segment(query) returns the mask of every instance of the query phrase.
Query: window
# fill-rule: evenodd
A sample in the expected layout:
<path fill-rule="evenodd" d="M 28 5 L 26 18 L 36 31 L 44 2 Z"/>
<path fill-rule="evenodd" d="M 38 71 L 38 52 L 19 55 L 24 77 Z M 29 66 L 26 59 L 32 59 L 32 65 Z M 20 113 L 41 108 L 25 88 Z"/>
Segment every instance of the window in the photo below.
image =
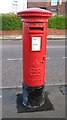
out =
<path fill-rule="evenodd" d="M 57 0 L 51 0 L 51 6 L 57 5 Z"/>
<path fill-rule="evenodd" d="M 62 0 L 59 1 L 60 5 L 62 4 Z"/>

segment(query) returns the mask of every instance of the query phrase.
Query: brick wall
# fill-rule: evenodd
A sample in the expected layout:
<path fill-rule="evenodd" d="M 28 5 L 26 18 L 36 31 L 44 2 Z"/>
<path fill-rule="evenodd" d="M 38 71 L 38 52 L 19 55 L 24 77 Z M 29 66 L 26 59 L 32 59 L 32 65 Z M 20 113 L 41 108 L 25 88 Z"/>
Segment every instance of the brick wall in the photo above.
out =
<path fill-rule="evenodd" d="M 32 2 L 35 0 L 31 0 L 33 1 L 31 2 L 27 1 L 29 2 L 27 2 L 28 8 L 32 7 L 30 8 L 35 7 L 44 8 L 45 7 L 52 12 L 56 12 L 58 14 L 63 15 L 67 13 L 64 11 L 67 11 L 67 2 L 62 2 L 61 6 L 58 1 L 58 3 L 57 6 L 51 6 L 51 2 L 42 2 L 44 1 L 40 2 L 41 1 L 39 0 L 39 2 L 35 1 L 37 2 Z"/>
<path fill-rule="evenodd" d="M 28 8 L 32 7 L 30 8 L 35 7 L 41 8 L 42 7 L 47 7 L 49 11 L 50 7 L 50 2 L 28 2 L 27 5 L 28 3 Z"/>
<path fill-rule="evenodd" d="M 58 14 L 63 15 L 65 14 L 65 2 L 63 2 L 62 5 L 58 5 Z"/>
<path fill-rule="evenodd" d="M 67 0 L 65 3 L 65 15 L 67 15 Z"/>

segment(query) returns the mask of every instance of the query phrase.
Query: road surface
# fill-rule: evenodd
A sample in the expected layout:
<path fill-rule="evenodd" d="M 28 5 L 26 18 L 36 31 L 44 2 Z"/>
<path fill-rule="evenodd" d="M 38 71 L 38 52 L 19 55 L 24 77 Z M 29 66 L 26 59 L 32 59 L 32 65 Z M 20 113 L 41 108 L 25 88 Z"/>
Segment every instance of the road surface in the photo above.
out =
<path fill-rule="evenodd" d="M 15 40 L 11 41 L 13 40 L 8 41 L 6 40 L 2 42 L 2 86 L 5 87 L 21 86 L 22 84 L 22 72 L 23 74 L 22 67 L 22 44 L 21 40 L 17 41 L 19 40 Z M 47 56 L 46 71 L 46 84 L 61 84 L 65 83 L 65 58 L 66 60 L 65 55 L 65 41 L 63 40 L 49 40 L 51 41 L 47 41 Z M 1 50 L 1 46 L 0 44 L 0 48 Z M 1 61 L 1 57 L 0 59 Z"/>

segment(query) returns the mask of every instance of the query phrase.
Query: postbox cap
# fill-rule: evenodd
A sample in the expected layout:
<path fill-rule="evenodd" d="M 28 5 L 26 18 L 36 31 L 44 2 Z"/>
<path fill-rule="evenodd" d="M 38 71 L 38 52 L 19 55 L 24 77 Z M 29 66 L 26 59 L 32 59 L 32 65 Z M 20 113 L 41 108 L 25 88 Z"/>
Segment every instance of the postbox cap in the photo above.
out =
<path fill-rule="evenodd" d="M 52 16 L 52 13 L 50 11 L 38 8 L 28 8 L 28 9 L 17 13 L 19 17 L 23 18 L 28 17 L 47 17 L 47 18 Z"/>

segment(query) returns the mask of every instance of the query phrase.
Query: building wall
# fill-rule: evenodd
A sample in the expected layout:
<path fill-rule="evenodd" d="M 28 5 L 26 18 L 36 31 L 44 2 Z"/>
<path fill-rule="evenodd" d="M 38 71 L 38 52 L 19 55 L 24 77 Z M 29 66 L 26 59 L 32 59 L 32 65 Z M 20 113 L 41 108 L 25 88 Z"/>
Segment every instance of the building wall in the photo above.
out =
<path fill-rule="evenodd" d="M 65 2 L 63 2 L 62 5 L 58 5 L 58 14 L 63 15 L 65 14 Z"/>
<path fill-rule="evenodd" d="M 65 15 L 67 15 L 67 2 L 66 0 L 65 7 Z"/>
<path fill-rule="evenodd" d="M 33 7 L 45 8 L 45 7 L 52 12 L 56 12 L 57 14 L 64 15 L 66 10 L 67 10 L 67 2 L 62 2 L 61 6 L 59 2 L 58 1 L 56 6 L 51 6 L 51 0 L 48 1 L 50 2 L 44 2 L 44 0 L 35 0 L 35 3 L 34 0 L 28 0 L 27 4 L 28 6 L 28 8 Z M 37 3 L 37 1 L 38 1 L 38 2 Z"/>
<path fill-rule="evenodd" d="M 50 9 L 50 2 L 28 2 L 27 5 L 28 3 L 28 8 L 33 7 L 40 7 L 38 8 L 44 7 L 48 7 L 46 8 Z"/>

